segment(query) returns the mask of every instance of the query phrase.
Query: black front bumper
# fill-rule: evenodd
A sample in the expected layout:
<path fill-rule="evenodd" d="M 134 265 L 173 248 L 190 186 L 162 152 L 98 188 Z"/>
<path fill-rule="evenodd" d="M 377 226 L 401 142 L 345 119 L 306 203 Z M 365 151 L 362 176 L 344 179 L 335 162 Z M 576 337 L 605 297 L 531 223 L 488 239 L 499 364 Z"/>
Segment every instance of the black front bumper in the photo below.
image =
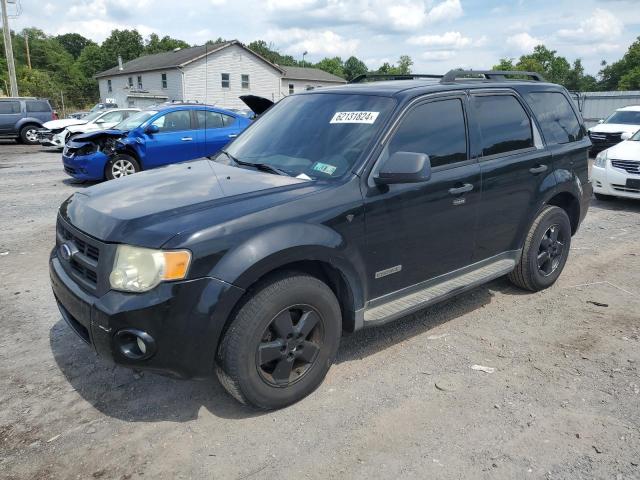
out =
<path fill-rule="evenodd" d="M 87 293 L 64 270 L 54 251 L 49 262 L 52 289 L 62 316 L 69 326 L 102 357 L 117 364 L 138 369 L 144 369 L 182 378 L 203 378 L 212 375 L 217 345 L 224 326 L 234 306 L 243 293 L 242 289 L 213 278 L 205 278 L 160 284 L 151 291 L 139 295 L 111 290 L 99 297 Z M 156 349 L 152 356 L 142 360 L 133 360 L 123 355 L 116 334 L 124 329 L 135 329 L 146 333 L 154 338 Z"/>

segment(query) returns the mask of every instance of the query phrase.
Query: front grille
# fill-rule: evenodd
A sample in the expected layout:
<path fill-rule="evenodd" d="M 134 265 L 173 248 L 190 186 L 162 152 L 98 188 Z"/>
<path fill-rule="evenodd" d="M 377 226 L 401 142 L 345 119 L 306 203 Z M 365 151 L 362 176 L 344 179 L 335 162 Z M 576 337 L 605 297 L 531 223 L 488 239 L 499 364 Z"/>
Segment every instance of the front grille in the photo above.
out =
<path fill-rule="evenodd" d="M 640 188 L 632 188 L 625 185 L 615 184 L 611 184 L 612 188 L 617 191 L 632 193 L 639 193 L 640 195 Z"/>
<path fill-rule="evenodd" d="M 612 167 L 624 170 L 630 174 L 640 175 L 640 161 L 620 160 L 611 160 Z"/>
<path fill-rule="evenodd" d="M 58 257 L 69 274 L 73 276 L 81 285 L 90 290 L 96 290 L 98 282 L 98 267 L 100 258 L 101 248 L 100 242 L 89 237 L 63 224 L 61 220 L 58 220 L 57 229 L 57 245 L 67 244 L 73 252 L 71 258 L 65 259 L 59 252 Z"/>
<path fill-rule="evenodd" d="M 592 142 L 599 143 L 619 143 L 621 140 L 621 136 L 622 132 L 608 133 L 602 133 L 594 132 L 588 134 Z"/>

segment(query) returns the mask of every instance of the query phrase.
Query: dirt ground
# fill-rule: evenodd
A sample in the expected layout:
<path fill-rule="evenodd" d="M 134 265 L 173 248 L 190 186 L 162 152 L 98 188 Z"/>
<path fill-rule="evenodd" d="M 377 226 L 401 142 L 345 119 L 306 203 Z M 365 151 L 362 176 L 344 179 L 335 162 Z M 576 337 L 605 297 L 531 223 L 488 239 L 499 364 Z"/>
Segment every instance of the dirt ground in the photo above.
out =
<path fill-rule="evenodd" d="M 47 261 L 53 242 L 57 206 L 75 190 L 87 187 L 70 182 L 61 169 L 60 153 L 0 141 L 0 461 L 0 479 L 75 479 L 206 478 L 215 479 L 326 478 L 633 479 L 640 477 L 640 201 L 594 202 L 574 242 L 567 267 L 555 286 L 538 294 L 523 293 L 503 278 L 454 299 L 384 327 L 366 330 L 343 339 L 337 362 L 321 387 L 307 399 L 280 411 L 260 414 L 234 402 L 216 382 L 186 382 L 105 365 L 62 321 L 50 291 Z M 470 369 L 476 364 L 495 368 L 493 374 Z"/>

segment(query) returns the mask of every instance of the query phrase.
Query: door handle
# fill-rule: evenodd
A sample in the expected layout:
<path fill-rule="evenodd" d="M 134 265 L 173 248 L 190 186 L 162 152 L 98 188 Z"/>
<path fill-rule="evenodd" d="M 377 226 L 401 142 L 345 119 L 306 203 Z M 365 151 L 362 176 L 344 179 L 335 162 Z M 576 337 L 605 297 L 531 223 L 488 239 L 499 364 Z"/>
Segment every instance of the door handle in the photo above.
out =
<path fill-rule="evenodd" d="M 230 134 L 229 133 L 228 138 L 235 138 L 239 135 L 237 134 Z"/>
<path fill-rule="evenodd" d="M 535 167 L 529 169 L 530 173 L 535 174 L 539 174 L 544 172 L 548 169 L 547 165 L 539 165 Z"/>
<path fill-rule="evenodd" d="M 181 141 L 191 141 L 194 139 L 191 137 L 183 137 L 182 136 Z"/>
<path fill-rule="evenodd" d="M 473 185 L 469 183 L 465 183 L 465 184 L 459 187 L 455 187 L 448 190 L 451 195 L 459 195 L 468 192 L 472 191 L 474 187 Z"/>

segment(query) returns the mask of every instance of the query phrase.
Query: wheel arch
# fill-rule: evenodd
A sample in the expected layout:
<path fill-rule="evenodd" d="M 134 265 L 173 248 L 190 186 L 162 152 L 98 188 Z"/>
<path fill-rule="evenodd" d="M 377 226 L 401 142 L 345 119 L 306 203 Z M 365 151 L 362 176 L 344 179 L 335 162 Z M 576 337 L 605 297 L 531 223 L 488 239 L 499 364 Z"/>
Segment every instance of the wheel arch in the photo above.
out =
<path fill-rule="evenodd" d="M 562 191 L 556 193 L 545 201 L 544 205 L 556 206 L 563 209 L 568 215 L 571 225 L 571 232 L 573 236 L 576 233 L 580 222 L 580 209 L 581 207 L 580 202 L 576 195 L 568 191 Z"/>

